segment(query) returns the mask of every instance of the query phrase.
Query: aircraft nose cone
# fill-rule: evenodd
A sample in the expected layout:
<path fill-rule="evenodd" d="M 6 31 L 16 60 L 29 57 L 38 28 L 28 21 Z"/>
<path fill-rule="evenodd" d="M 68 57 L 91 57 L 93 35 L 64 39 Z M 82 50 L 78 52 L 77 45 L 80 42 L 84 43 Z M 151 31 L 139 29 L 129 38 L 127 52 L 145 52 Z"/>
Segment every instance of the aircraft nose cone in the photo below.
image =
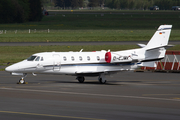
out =
<path fill-rule="evenodd" d="M 9 72 L 13 72 L 14 71 L 14 67 L 13 66 L 9 66 L 5 68 L 5 71 Z"/>
<path fill-rule="evenodd" d="M 7 67 L 6 66 L 5 71 L 10 72 L 11 72 L 11 67 L 9 67 L 11 66 Z"/>

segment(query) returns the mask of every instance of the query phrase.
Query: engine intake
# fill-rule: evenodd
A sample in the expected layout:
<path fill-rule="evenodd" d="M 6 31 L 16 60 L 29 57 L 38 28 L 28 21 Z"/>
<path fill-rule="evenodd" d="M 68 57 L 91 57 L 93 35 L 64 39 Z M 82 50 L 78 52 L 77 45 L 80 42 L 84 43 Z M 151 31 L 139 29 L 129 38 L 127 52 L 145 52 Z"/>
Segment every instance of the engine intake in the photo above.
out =
<path fill-rule="evenodd" d="M 128 56 L 122 56 L 116 53 L 107 52 L 105 55 L 105 61 L 108 63 L 115 63 L 124 62 L 128 62 L 132 61 L 132 59 L 130 55 Z"/>
<path fill-rule="evenodd" d="M 107 52 L 105 55 L 105 61 L 108 63 L 112 62 L 111 61 L 111 52 Z"/>

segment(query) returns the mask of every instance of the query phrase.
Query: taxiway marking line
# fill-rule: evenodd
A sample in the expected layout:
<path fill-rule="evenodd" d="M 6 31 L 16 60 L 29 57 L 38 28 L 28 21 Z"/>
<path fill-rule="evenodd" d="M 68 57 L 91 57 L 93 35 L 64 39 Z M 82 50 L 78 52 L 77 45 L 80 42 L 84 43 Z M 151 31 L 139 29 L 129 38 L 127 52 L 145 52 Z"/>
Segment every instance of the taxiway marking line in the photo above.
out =
<path fill-rule="evenodd" d="M 171 95 L 180 95 L 179 93 L 177 94 L 143 94 L 143 96 L 158 96 Z"/>
<path fill-rule="evenodd" d="M 180 98 L 172 98 L 175 99 L 180 99 Z"/>
<path fill-rule="evenodd" d="M 28 89 L 24 89 L 8 88 L 0 88 L 2 90 L 12 90 L 21 91 L 32 92 L 36 92 L 49 93 L 64 94 L 79 95 L 83 95 L 94 96 L 109 97 L 123 98 L 127 98 L 140 99 L 155 100 L 171 101 L 175 101 L 180 102 L 180 99 L 176 99 L 160 98 L 149 97 L 137 96 L 131 96 L 119 95 L 115 95 L 101 94 L 85 93 L 70 92 L 56 91 L 39 90 Z"/>
<path fill-rule="evenodd" d="M 0 113 L 6 113 L 11 114 L 15 114 L 28 115 L 40 116 L 53 117 L 66 118 L 77 119 L 90 120 L 106 120 L 104 119 L 89 118 L 81 117 L 70 116 L 66 116 L 56 115 L 46 114 L 32 113 L 21 112 L 9 111 L 0 111 Z"/>

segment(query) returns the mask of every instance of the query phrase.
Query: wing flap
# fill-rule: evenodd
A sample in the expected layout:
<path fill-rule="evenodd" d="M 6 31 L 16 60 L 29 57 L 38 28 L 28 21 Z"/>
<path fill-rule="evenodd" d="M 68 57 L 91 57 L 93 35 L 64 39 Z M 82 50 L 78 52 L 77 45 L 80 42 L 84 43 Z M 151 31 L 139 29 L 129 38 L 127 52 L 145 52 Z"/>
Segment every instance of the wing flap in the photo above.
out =
<path fill-rule="evenodd" d="M 108 74 L 114 73 L 122 71 L 128 71 L 124 69 L 111 69 L 113 70 L 109 69 L 107 69 L 103 71 L 95 71 L 97 72 L 89 71 L 76 71 L 75 75 L 76 74 L 78 76 L 98 76 L 103 73 Z"/>

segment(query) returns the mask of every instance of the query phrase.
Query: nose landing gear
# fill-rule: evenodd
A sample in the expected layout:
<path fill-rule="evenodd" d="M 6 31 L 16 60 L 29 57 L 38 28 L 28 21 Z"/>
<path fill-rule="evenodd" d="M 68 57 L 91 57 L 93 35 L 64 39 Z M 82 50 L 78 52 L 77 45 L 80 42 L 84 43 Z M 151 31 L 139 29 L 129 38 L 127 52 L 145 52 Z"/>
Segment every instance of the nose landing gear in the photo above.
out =
<path fill-rule="evenodd" d="M 24 73 L 18 83 L 17 81 L 17 84 L 28 84 L 28 82 L 25 82 L 24 78 L 28 75 L 25 73 Z"/>

